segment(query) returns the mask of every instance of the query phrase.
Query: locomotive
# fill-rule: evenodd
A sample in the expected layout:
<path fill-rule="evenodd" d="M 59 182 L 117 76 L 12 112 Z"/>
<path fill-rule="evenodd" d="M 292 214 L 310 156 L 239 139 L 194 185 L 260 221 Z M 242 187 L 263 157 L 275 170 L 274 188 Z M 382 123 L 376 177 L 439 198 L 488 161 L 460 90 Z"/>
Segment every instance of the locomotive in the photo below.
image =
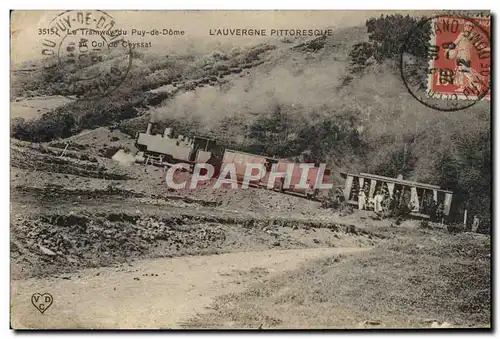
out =
<path fill-rule="evenodd" d="M 149 163 L 161 165 L 165 164 L 167 165 L 182 162 L 190 164 L 194 164 L 198 162 L 206 163 L 216 154 L 216 141 L 212 139 L 200 137 L 187 137 L 180 134 L 176 139 L 173 135 L 173 129 L 168 127 L 164 129 L 164 133 L 155 135 L 151 134 L 152 127 L 152 123 L 150 122 L 145 133 L 141 132 L 137 133 L 135 146 L 139 151 L 138 161 L 145 161 Z"/>

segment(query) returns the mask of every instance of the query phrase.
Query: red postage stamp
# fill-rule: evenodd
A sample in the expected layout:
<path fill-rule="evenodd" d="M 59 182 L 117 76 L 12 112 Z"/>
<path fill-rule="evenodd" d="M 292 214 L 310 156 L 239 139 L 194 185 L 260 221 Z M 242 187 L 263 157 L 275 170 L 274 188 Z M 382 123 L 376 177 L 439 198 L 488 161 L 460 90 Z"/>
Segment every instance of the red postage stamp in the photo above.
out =
<path fill-rule="evenodd" d="M 490 67 L 491 62 L 490 17 L 477 17 L 469 18 L 450 16 L 441 16 L 433 19 L 431 23 L 431 38 L 429 50 L 429 65 L 427 95 L 432 98 L 437 96 L 452 99 L 475 100 L 490 100 Z"/>

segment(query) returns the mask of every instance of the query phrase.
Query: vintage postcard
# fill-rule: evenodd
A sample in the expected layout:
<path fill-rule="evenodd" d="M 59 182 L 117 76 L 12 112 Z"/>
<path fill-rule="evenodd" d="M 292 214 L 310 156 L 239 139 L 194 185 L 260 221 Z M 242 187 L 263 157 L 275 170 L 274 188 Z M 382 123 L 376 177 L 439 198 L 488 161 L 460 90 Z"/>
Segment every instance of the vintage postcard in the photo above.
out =
<path fill-rule="evenodd" d="M 11 199 L 10 232 L 10 325 L 12 329 L 335 329 L 449 328 L 491 329 L 491 142 L 491 39 L 489 11 L 193 11 L 12 10 L 11 15 L 10 167 Z"/>

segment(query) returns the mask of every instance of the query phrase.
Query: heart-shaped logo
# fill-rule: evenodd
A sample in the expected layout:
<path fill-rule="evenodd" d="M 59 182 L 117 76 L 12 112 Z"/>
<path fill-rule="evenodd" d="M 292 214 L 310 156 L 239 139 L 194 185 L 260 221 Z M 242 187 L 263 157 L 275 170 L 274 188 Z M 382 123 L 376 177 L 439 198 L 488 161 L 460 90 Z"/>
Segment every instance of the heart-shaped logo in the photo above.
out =
<path fill-rule="evenodd" d="M 53 302 L 53 298 L 51 294 L 47 293 L 42 294 L 38 293 L 32 294 L 31 301 L 35 308 L 39 310 L 42 314 L 50 307 Z"/>

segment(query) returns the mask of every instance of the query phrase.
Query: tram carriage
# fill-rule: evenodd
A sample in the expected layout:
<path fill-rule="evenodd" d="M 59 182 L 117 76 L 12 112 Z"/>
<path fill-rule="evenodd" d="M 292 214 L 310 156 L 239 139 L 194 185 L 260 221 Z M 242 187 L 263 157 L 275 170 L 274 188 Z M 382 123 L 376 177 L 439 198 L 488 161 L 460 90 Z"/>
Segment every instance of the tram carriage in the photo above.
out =
<path fill-rule="evenodd" d="M 343 190 L 345 202 L 354 205 L 358 205 L 358 194 L 360 189 L 366 189 L 368 192 L 366 199 L 372 199 L 378 190 L 384 188 L 392 197 L 398 190 L 401 196 L 408 192 L 412 200 L 412 205 L 411 214 L 418 217 L 430 218 L 426 206 L 426 201 L 431 198 L 438 206 L 442 204 L 444 217 L 448 217 L 450 215 L 453 192 L 448 190 L 442 189 L 438 186 L 395 178 L 388 177 L 364 173 L 357 174 L 347 173 L 340 173 L 345 179 L 345 185 Z"/>

